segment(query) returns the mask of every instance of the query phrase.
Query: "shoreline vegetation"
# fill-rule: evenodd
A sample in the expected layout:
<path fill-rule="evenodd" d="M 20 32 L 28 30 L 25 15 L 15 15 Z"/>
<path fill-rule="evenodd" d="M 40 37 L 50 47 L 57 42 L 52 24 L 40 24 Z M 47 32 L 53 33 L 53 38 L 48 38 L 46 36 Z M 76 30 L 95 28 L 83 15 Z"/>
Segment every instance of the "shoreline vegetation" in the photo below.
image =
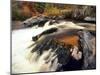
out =
<path fill-rule="evenodd" d="M 96 15 L 95 16 L 96 12 L 96 8 L 95 6 L 79 5 L 63 4 L 48 3 L 32 2 L 16 1 L 12 1 L 12 20 L 21 20 L 23 21 L 29 18 L 38 16 L 42 16 L 54 18 L 58 18 L 56 17 L 66 19 L 66 18 L 73 19 L 77 19 L 75 20 L 79 19 L 80 20 L 85 18 L 86 17 L 94 17 L 95 19 Z"/>

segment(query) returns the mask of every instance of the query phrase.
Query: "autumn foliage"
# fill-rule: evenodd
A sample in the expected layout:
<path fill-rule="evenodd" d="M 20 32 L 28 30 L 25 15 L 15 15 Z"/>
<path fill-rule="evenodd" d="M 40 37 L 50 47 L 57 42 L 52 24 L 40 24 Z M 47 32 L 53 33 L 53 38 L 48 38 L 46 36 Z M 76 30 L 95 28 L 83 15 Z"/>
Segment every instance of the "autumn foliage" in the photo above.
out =
<path fill-rule="evenodd" d="M 87 10 L 90 12 L 91 11 L 93 16 L 96 16 L 94 15 L 95 13 L 93 15 L 93 10 L 95 12 L 94 8 L 91 9 L 91 6 L 86 6 L 78 5 L 80 6 L 68 4 L 62 4 L 48 3 L 33 2 L 18 1 L 12 1 L 12 19 L 15 20 L 24 20 L 31 17 L 43 15 L 44 16 L 65 16 L 63 17 L 71 18 L 75 16 L 75 15 L 79 17 L 80 18 L 81 17 L 82 18 L 87 15 L 91 15 L 91 13 L 88 13 Z M 89 9 L 91 10 L 88 10 Z"/>

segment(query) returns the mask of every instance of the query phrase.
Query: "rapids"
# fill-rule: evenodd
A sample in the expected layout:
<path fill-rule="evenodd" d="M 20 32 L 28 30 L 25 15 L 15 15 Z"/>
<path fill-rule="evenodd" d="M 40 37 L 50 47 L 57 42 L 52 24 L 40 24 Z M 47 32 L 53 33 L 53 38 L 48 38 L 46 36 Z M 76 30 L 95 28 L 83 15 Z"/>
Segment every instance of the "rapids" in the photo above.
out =
<path fill-rule="evenodd" d="M 36 52 L 32 53 L 34 54 L 29 54 L 31 49 L 26 48 L 35 42 L 32 41 L 32 36 L 36 36 L 34 35 L 39 33 L 44 29 L 40 28 L 36 29 L 38 30 L 31 28 L 27 28 L 25 29 L 13 30 L 12 33 L 12 73 L 23 73 L 36 72 L 51 71 L 55 71 L 55 70 L 59 64 L 57 64 L 58 58 L 57 60 L 56 55 L 53 55 L 55 54 L 50 51 L 52 50 L 45 51 L 42 56 L 37 60 L 39 61 L 35 61 L 35 60 L 37 57 L 38 56 Z M 51 62 L 47 63 L 49 64 L 44 64 L 46 63 L 44 59 L 44 58 L 48 56 L 49 54 L 49 58 L 48 60 L 50 61 L 54 59 L 55 59 L 55 62 L 52 66 L 51 68 Z M 31 59 L 30 57 L 31 55 Z"/>

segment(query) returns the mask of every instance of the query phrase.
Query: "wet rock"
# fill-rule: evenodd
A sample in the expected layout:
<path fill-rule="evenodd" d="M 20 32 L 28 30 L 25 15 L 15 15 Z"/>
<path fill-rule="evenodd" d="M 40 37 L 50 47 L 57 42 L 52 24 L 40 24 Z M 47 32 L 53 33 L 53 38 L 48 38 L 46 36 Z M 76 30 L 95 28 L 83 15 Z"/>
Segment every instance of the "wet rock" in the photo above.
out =
<path fill-rule="evenodd" d="M 82 39 L 81 44 L 83 45 L 82 49 L 83 47 L 83 67 L 81 68 L 86 69 L 95 69 L 96 67 L 96 59 L 95 48 L 96 44 L 95 46 L 95 40 L 92 39 L 96 38 L 92 35 L 91 34 L 91 33 L 87 31 L 83 31 L 83 36 L 81 37 Z"/>
<path fill-rule="evenodd" d="M 36 39 L 35 44 L 36 46 L 32 49 L 31 53 L 36 52 L 39 54 L 40 58 L 43 53 L 44 55 L 44 52 L 50 50 L 48 49 L 53 49 L 50 51 L 57 55 L 57 57 L 56 57 L 58 61 L 57 64 L 58 62 L 61 66 L 57 70 L 73 70 L 90 69 L 94 69 L 96 66 L 96 60 L 95 55 L 96 57 L 95 50 L 95 35 L 91 33 L 96 31 L 92 30 L 91 28 L 90 30 L 82 29 L 66 29 L 59 31 L 59 29 L 55 28 L 51 29 L 49 29 L 45 31 L 38 35 L 39 36 L 37 40 Z M 90 28 L 92 26 L 90 25 L 82 25 L 83 27 L 87 27 L 86 26 Z M 94 24 L 92 27 L 94 28 Z M 81 24 L 78 25 L 81 26 Z"/>
<path fill-rule="evenodd" d="M 45 22 L 47 22 L 49 19 L 46 17 L 41 17 L 43 16 L 39 17 L 33 18 L 35 17 L 33 17 L 25 20 L 22 24 L 26 27 L 30 27 L 38 25 L 39 27 L 44 26 Z"/>
<path fill-rule="evenodd" d="M 85 17 L 84 20 L 88 22 L 94 22 L 95 23 L 96 22 L 96 18 L 94 17 Z"/>

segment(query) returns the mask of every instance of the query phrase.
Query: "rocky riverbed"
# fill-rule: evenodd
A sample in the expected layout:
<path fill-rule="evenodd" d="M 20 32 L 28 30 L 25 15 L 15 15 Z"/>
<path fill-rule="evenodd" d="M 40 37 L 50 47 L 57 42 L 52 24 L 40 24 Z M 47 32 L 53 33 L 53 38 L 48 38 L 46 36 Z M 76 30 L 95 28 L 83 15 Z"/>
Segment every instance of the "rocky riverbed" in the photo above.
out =
<path fill-rule="evenodd" d="M 96 56 L 95 43 L 96 33 L 95 28 L 95 24 L 89 23 L 75 23 L 68 21 L 58 21 L 60 22 L 53 21 L 52 24 L 47 26 L 46 24 L 49 24 L 50 22 L 48 23 L 47 21 L 46 23 L 44 26 L 40 27 L 37 26 L 33 27 L 23 27 L 25 26 L 21 23 L 23 22 L 19 23 L 24 26 L 18 27 L 14 27 L 14 29 L 12 31 L 12 72 L 15 73 L 23 73 L 36 72 L 40 72 L 57 71 L 63 71 L 74 70 L 91 69 L 95 69 L 96 67 Z M 54 32 L 52 35 L 52 30 L 49 30 L 52 28 L 57 28 L 57 34 L 54 30 Z M 32 37 L 36 37 L 36 35 L 38 39 L 37 41 L 33 41 Z M 53 40 L 50 42 L 48 41 Z M 74 29 L 75 27 L 75 31 Z M 41 34 L 41 38 L 40 36 Z M 59 31 L 60 30 L 62 31 Z"/>

